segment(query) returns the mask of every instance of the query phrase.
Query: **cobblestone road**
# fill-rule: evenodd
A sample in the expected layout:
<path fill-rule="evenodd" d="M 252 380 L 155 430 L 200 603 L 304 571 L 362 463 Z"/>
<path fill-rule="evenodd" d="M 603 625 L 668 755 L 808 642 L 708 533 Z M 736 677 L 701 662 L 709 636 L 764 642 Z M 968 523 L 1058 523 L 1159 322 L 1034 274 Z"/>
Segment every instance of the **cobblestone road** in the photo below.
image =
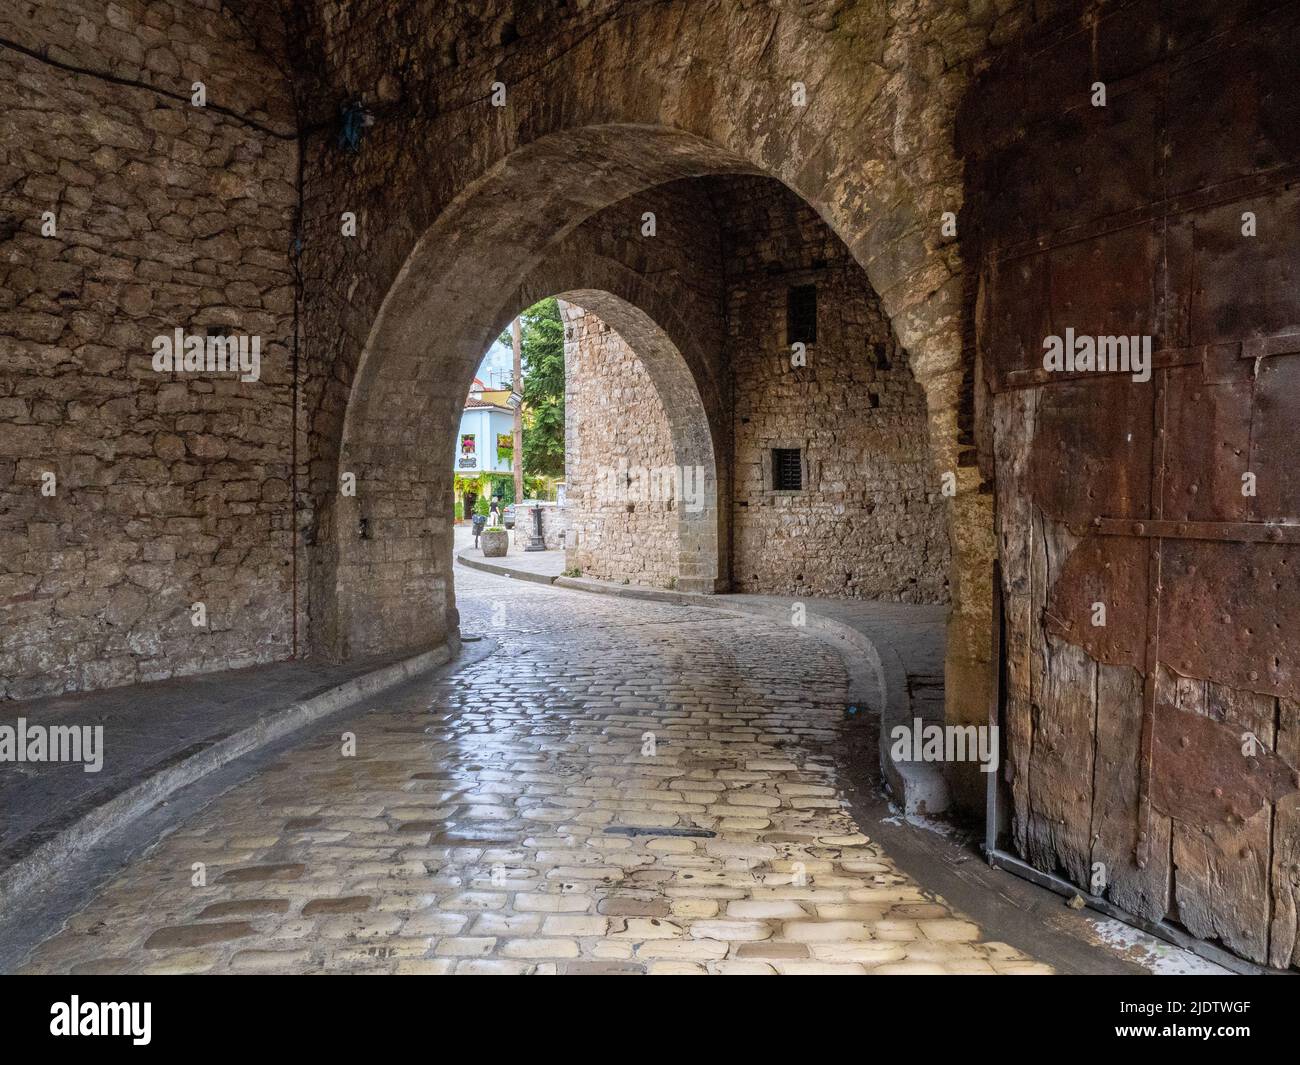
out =
<path fill-rule="evenodd" d="M 501 641 L 489 658 L 383 696 L 221 797 L 123 872 L 32 957 L 27 972 L 224 972 L 1005 973 L 1050 971 L 1004 944 L 984 941 L 978 928 L 902 874 L 846 810 L 833 757 L 844 712 L 844 672 L 835 654 L 795 629 L 702 609 L 616 600 L 458 570 L 463 628 Z M 344 754 L 344 732 L 355 733 L 355 755 Z"/>

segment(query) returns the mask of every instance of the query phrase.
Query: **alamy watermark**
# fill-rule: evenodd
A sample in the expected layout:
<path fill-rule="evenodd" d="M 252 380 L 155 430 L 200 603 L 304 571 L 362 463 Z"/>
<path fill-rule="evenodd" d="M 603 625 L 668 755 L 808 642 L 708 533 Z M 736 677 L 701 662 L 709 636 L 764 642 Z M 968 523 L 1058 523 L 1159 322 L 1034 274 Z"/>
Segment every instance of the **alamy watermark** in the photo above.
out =
<path fill-rule="evenodd" d="M 83 1001 L 74 994 L 69 1001 L 57 1001 L 50 1006 L 51 1019 L 49 1029 L 51 1036 L 92 1036 L 131 1037 L 133 1045 L 142 1046 L 151 1043 L 151 1002 L 107 1002 Z"/>
<path fill-rule="evenodd" d="M 238 373 L 242 382 L 256 382 L 260 377 L 260 336 L 224 334 L 185 334 L 183 328 L 177 327 L 172 334 L 157 335 L 152 341 L 154 370 L 161 373 L 175 372 L 198 373 Z"/>
<path fill-rule="evenodd" d="M 624 458 L 614 467 L 600 466 L 596 472 L 595 497 L 600 503 L 629 503 L 678 501 L 686 512 L 701 512 L 705 507 L 705 471 L 703 466 L 630 466 Z"/>
<path fill-rule="evenodd" d="M 82 762 L 86 773 L 98 773 L 103 767 L 103 726 L 48 726 L 29 724 L 25 718 L 19 717 L 14 724 L 0 725 L 0 763 L 9 762 L 21 763 Z"/>
<path fill-rule="evenodd" d="M 1077 336 L 1072 328 L 1066 328 L 1064 336 L 1050 335 L 1043 339 L 1043 369 L 1052 372 L 1112 372 L 1131 373 L 1133 382 L 1150 381 L 1152 368 L 1152 336 Z"/>
<path fill-rule="evenodd" d="M 981 771 L 987 773 L 996 771 L 1000 758 L 997 726 L 924 724 L 921 718 L 914 718 L 911 725 L 896 725 L 890 730 L 891 744 L 890 755 L 895 762 L 979 762 Z"/>

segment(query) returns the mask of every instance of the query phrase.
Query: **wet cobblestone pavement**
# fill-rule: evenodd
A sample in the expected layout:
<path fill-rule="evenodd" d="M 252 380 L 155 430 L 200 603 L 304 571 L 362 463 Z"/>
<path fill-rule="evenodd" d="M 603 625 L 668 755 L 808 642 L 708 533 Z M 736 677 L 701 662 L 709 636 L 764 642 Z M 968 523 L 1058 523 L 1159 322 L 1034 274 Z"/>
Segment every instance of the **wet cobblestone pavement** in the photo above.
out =
<path fill-rule="evenodd" d="M 304 743 L 224 795 L 123 870 L 28 961 L 28 972 L 759 973 L 1014 973 L 1051 971 L 1003 943 L 985 941 L 979 928 L 903 874 L 847 810 L 834 759 L 844 709 L 845 671 L 833 652 L 796 628 L 694 608 L 616 600 L 459 570 L 457 578 L 463 629 L 500 642 L 487 658 L 389 692 L 339 717 L 335 730 Z M 355 754 L 345 753 L 345 732 L 355 735 Z"/>

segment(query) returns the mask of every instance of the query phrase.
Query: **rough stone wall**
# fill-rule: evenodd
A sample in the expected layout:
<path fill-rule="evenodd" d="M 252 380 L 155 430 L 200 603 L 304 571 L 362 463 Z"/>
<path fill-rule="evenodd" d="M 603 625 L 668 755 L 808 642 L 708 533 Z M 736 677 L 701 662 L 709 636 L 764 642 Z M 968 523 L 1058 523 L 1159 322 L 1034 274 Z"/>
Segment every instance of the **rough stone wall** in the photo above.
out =
<path fill-rule="evenodd" d="M 561 303 L 565 323 L 566 503 L 569 519 L 566 541 L 566 568 L 580 570 L 583 576 L 661 587 L 675 587 L 679 566 L 677 500 L 658 498 L 637 498 L 637 487 L 646 483 L 635 471 L 676 466 L 675 452 L 664 406 L 644 366 L 627 342 L 601 319 L 576 305 Z M 617 489 L 626 485 L 629 468 L 634 481 L 625 495 Z"/>
<path fill-rule="evenodd" d="M 774 181 L 745 177 L 719 181 L 727 291 L 728 348 L 734 380 L 733 585 L 737 591 L 941 603 L 947 601 L 949 559 L 947 519 L 929 446 L 925 399 L 864 272 L 810 207 Z M 817 295 L 817 341 L 806 345 L 806 366 L 793 366 L 786 317 L 789 287 L 815 284 Z M 770 450 L 781 446 L 803 449 L 805 485 L 797 494 L 772 489 Z"/>
<path fill-rule="evenodd" d="M 954 719 L 981 720 L 987 711 L 992 499 L 973 459 L 969 293 L 958 242 L 940 234 L 940 215 L 961 206 L 961 171 L 951 145 L 954 110 L 979 64 L 1047 4 L 1011 0 L 958 6 L 943 0 L 840 3 L 697 2 L 556 4 L 335 3 L 310 0 L 298 5 L 313 132 L 307 149 L 307 326 L 318 388 L 306 400 L 313 413 L 313 502 L 319 506 L 312 594 L 321 593 L 319 646 L 334 654 L 377 646 L 421 648 L 443 638 L 456 616 L 447 566 L 449 475 L 426 465 L 426 441 L 449 435 L 456 394 L 490 335 L 491 318 L 553 244 L 601 208 L 655 184 L 708 173 L 761 172 L 777 177 L 813 205 L 866 269 L 927 397 L 932 448 L 938 468 L 955 473 L 949 684 Z M 338 101 L 359 93 L 377 116 L 359 156 L 345 157 L 332 144 Z M 359 512 L 379 502 L 394 509 L 374 545 L 357 537 Z M 336 494 L 340 467 L 357 470 L 364 495 L 354 503 Z M 336 236 L 339 210 L 360 211 L 363 231 L 350 244 Z M 807 106 L 791 104 L 795 80 L 810 88 Z M 494 81 L 507 87 L 504 108 L 492 104 Z"/>
<path fill-rule="evenodd" d="M 283 658 L 291 647 L 291 391 L 288 352 L 294 297 L 288 258 L 296 166 L 291 97 L 282 75 L 217 1 L 7 4 L 0 22 L 0 148 L 0 595 L 0 697 L 16 698 L 119 684 Z M 160 374 L 152 369 L 152 337 L 183 327 L 188 334 L 218 325 L 261 337 L 261 379 L 243 384 L 230 375 Z M 192 107 L 189 96 L 193 81 L 206 83 L 209 107 Z M 206 605 L 207 626 L 191 625 L 193 602 Z M 55 213 L 55 235 L 41 236 L 42 214 Z M 54 495 L 41 494 L 45 473 L 55 474 Z"/>
<path fill-rule="evenodd" d="M 676 588 L 710 592 L 728 586 L 728 509 L 717 502 L 729 496 L 730 380 L 725 361 L 720 235 L 714 223 L 709 181 L 682 181 L 649 188 L 594 215 L 549 251 L 508 306 L 527 306 L 544 296 L 558 295 L 598 317 L 632 348 L 665 415 L 677 466 L 705 471 L 697 508 L 677 512 L 677 555 Z M 654 215 L 657 229 L 652 237 L 642 231 L 647 211 Z"/>
<path fill-rule="evenodd" d="M 723 347 L 724 391 L 735 405 L 723 420 L 734 425 L 734 484 L 732 586 L 744 592 L 874 598 L 931 603 L 947 601 L 948 541 L 938 475 L 931 462 L 924 399 L 864 273 L 814 211 L 776 181 L 755 177 L 719 177 L 672 183 L 604 213 L 624 217 L 653 202 L 667 239 L 683 243 L 677 254 L 713 268 L 728 333 Z M 635 351 L 598 319 L 572 309 L 567 371 L 567 465 L 577 542 L 571 544 L 570 565 L 593 577 L 666 586 L 675 575 L 673 513 L 662 503 L 596 497 L 597 466 L 654 468 L 673 462 L 665 405 Z M 787 287 L 814 281 L 819 289 L 819 333 L 805 368 L 792 368 L 785 337 Z M 771 492 L 768 455 L 777 445 L 805 448 L 811 483 L 797 495 Z M 689 238 L 670 230 L 685 206 L 693 212 Z"/>
<path fill-rule="evenodd" d="M 507 301 L 551 249 L 599 210 L 650 186 L 701 174 L 761 172 L 778 178 L 810 202 L 843 238 L 867 271 L 926 391 L 935 461 L 956 473 L 950 691 L 963 700 L 954 717 L 983 716 L 992 507 L 970 453 L 967 283 L 957 242 L 939 236 L 936 218 L 961 204 L 961 171 L 951 147 L 952 114 L 979 63 L 1047 3 L 1013 0 L 957 6 L 945 0 L 638 2 L 600 0 L 587 4 L 398 0 L 154 3 L 132 0 L 100 6 L 53 0 L 2 15 L 11 38 L 73 65 L 104 65 L 117 77 L 167 86 L 166 106 L 184 103 L 195 64 L 204 66 L 213 104 L 202 118 L 216 124 L 260 104 L 264 123 L 288 114 L 288 94 L 277 68 L 240 43 L 208 32 L 230 10 L 261 34 L 278 15 L 293 51 L 304 138 L 303 271 L 306 279 L 299 383 L 305 426 L 299 453 L 311 476 L 300 506 L 299 603 L 311 602 L 312 649 L 339 656 L 424 648 L 444 640 L 457 623 L 449 568 L 451 474 L 431 457 L 430 440 L 451 438 L 474 357 L 499 326 Z M 337 141 L 338 103 L 358 96 L 375 112 L 359 154 L 341 151 Z M 243 243 L 280 251 L 291 243 L 284 228 L 260 222 Z M 223 150 L 203 151 L 202 165 L 243 164 L 252 134 Z M 223 552 L 240 553 L 237 527 L 220 531 Z M 339 495 L 341 471 L 358 476 L 358 496 Z M 795 80 L 811 89 L 806 107 L 792 104 L 789 90 Z M 343 211 L 357 212 L 357 237 L 340 237 Z M 508 86 L 507 107 L 491 105 L 491 85 Z M 630 246 L 628 264 L 634 273 L 645 257 Z"/>

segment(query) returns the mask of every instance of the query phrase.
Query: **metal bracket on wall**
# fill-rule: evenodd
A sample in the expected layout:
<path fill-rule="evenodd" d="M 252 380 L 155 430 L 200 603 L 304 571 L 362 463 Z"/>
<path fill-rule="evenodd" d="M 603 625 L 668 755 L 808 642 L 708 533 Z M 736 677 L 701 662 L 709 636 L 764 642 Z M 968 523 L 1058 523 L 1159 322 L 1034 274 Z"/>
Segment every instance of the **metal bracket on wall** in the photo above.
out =
<path fill-rule="evenodd" d="M 1224 362 L 1238 359 L 1255 361 L 1272 357 L 1300 354 L 1300 333 L 1288 333 L 1225 343 L 1165 347 L 1152 352 L 1150 369 L 1153 374 L 1159 371 L 1187 366 L 1222 367 Z M 995 382 L 995 393 L 1096 378 L 1099 371 L 1050 372 L 1037 365 L 1004 371 Z"/>
<path fill-rule="evenodd" d="M 1167 539 L 1186 539 L 1249 543 L 1277 543 L 1300 544 L 1300 524 L 1150 520 L 1097 517 L 1092 523 L 1098 534 L 1109 535 Z"/>

